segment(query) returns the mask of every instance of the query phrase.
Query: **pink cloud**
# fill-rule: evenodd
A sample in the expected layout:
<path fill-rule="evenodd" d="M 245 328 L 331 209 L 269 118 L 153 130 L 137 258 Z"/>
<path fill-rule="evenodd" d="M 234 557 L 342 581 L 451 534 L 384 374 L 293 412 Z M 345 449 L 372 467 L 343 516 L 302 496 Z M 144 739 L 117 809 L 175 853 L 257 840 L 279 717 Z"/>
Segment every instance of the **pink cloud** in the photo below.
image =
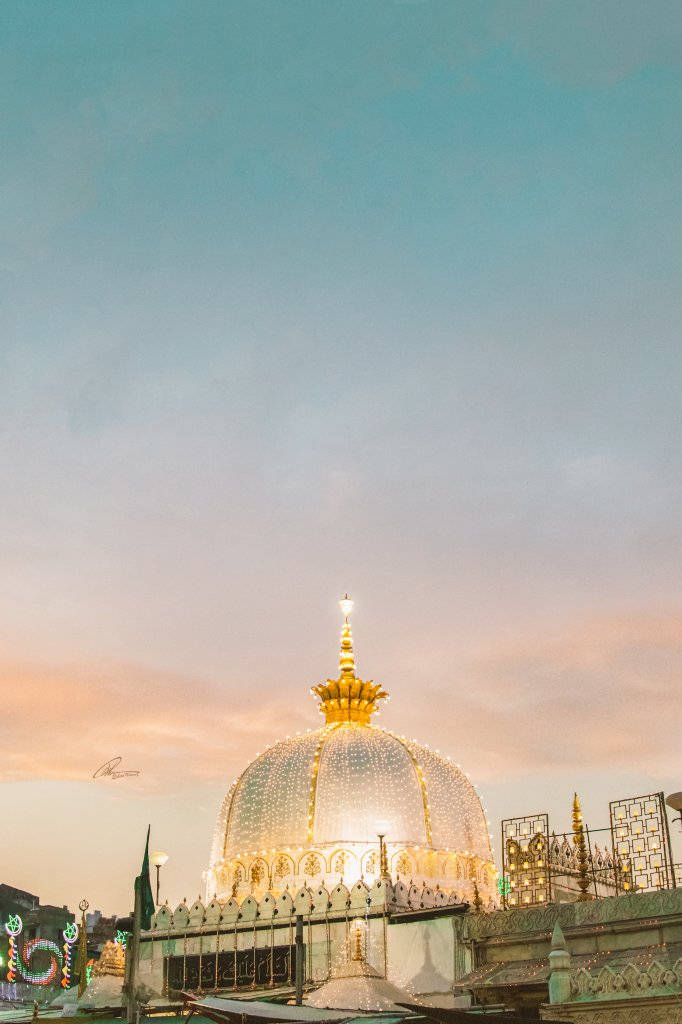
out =
<path fill-rule="evenodd" d="M 565 625 L 561 630 L 529 633 L 514 639 L 491 640 L 490 648 L 434 667 L 429 703 L 410 706 L 407 716 L 396 701 L 394 709 L 411 733 L 418 729 L 453 754 L 480 781 L 580 768 L 611 772 L 625 768 L 672 775 L 679 765 L 675 704 L 679 702 L 679 679 L 682 660 L 682 615 L 674 613 L 655 618 L 648 616 L 613 617 Z"/>
<path fill-rule="evenodd" d="M 240 769 L 265 742 L 274 740 L 280 731 L 285 708 L 275 697 L 255 706 L 246 693 L 238 702 L 230 692 L 202 681 L 127 665 L 40 666 L 0 661 L 0 684 L 5 695 L 7 720 L 10 728 L 0 765 L 0 781 L 39 779 L 88 780 L 99 765 L 117 754 L 123 758 L 120 768 L 137 769 L 142 773 L 137 780 L 117 780 L 116 785 L 147 789 L 175 788 L 181 781 L 222 779 Z M 287 714 L 287 729 L 305 727 L 305 722 Z"/>

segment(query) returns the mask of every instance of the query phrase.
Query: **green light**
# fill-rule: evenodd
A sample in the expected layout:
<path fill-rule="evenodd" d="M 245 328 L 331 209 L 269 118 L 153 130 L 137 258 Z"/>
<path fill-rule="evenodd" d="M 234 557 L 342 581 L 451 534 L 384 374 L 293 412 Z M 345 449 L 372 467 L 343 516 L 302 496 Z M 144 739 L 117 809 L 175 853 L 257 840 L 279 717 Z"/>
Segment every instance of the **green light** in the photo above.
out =
<path fill-rule="evenodd" d="M 499 895 L 505 897 L 509 895 L 511 891 L 511 884 L 509 879 L 503 876 L 497 879 L 497 888 Z"/>

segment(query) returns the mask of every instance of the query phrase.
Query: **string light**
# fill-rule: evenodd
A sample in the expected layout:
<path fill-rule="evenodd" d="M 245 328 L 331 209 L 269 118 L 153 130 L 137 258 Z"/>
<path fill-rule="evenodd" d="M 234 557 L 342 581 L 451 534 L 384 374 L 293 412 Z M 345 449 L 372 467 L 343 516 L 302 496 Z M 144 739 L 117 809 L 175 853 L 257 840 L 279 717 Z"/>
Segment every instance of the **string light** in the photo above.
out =
<path fill-rule="evenodd" d="M 7 980 L 10 984 L 14 982 L 16 978 L 17 960 L 16 939 L 21 932 L 23 927 L 22 918 L 17 914 L 10 914 L 8 920 L 5 924 L 5 930 L 9 940 L 8 951 L 8 970 L 6 975 Z"/>
<path fill-rule="evenodd" d="M 42 985 L 50 984 L 56 976 L 62 961 L 62 955 L 59 946 L 51 940 L 40 938 L 35 938 L 27 942 L 23 948 L 21 958 L 17 963 L 18 970 L 22 977 L 31 984 Z M 44 971 L 32 971 L 30 967 L 30 960 L 34 953 L 40 950 L 51 953 L 50 966 Z"/>
<path fill-rule="evenodd" d="M 72 955 L 72 948 L 78 937 L 79 928 L 75 922 L 70 922 L 65 927 L 62 934 L 64 941 L 63 949 L 64 955 L 64 962 L 62 970 L 63 976 L 61 982 L 62 988 L 68 988 L 70 984 L 70 971 Z"/>
<path fill-rule="evenodd" d="M 376 878 L 377 833 L 385 833 L 389 864 L 406 866 L 409 857 L 414 879 L 469 893 L 476 879 L 481 892 L 492 900 L 496 875 L 489 822 L 477 793 L 467 774 L 447 756 L 425 745 L 371 724 L 369 718 L 386 694 L 380 687 L 357 678 L 346 602 L 346 618 L 342 634 L 339 678 L 310 689 L 320 700 L 327 722 L 321 729 L 290 735 L 261 752 L 232 784 L 218 814 L 206 886 L 206 899 L 226 900 L 243 886 L 261 896 L 269 887 L 275 891 L 314 880 L 333 888 L 341 874 L 334 868 L 343 862 L 343 881 L 350 885 L 365 876 Z"/>

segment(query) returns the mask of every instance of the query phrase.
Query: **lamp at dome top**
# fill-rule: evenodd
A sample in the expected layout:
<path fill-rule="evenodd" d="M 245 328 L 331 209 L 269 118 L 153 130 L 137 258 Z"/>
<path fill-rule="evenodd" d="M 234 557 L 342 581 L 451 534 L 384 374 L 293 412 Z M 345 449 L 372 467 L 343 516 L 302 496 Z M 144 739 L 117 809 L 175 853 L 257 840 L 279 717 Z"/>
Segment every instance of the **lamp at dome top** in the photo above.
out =
<path fill-rule="evenodd" d="M 343 614 L 346 619 L 348 619 L 354 607 L 354 603 L 347 593 L 346 593 L 343 599 L 340 600 L 339 603 Z"/>

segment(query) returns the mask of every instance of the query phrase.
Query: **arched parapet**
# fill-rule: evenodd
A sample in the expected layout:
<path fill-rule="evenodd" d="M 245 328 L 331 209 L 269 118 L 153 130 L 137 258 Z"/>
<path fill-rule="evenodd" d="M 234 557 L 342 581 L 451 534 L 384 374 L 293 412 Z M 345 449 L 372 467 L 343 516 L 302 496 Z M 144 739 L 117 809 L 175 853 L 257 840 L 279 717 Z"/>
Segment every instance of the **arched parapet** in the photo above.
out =
<path fill-rule="evenodd" d="M 189 926 L 192 928 L 199 928 L 204 924 L 205 918 L 205 908 L 203 903 L 198 897 L 190 909 L 189 914 Z"/>
<path fill-rule="evenodd" d="M 354 884 L 350 892 L 351 909 L 364 909 L 367 907 L 369 895 L 369 890 L 365 882 L 360 880 Z"/>
<path fill-rule="evenodd" d="M 597 992 L 607 993 L 613 990 L 614 971 L 607 966 L 603 966 L 598 973 L 596 980 L 597 982 Z"/>
<path fill-rule="evenodd" d="M 208 924 L 216 925 L 220 922 L 223 908 L 217 899 L 213 899 L 208 905 L 205 910 L 205 923 Z"/>
<path fill-rule="evenodd" d="M 421 905 L 425 908 L 433 908 L 436 904 L 434 890 L 429 886 L 425 885 L 422 890 L 421 897 Z"/>
<path fill-rule="evenodd" d="M 408 906 L 414 909 L 419 909 L 423 908 L 421 897 L 422 890 L 413 881 L 409 887 L 407 901 Z"/>
<path fill-rule="evenodd" d="M 409 897 L 410 885 L 398 879 L 391 887 L 390 902 L 391 906 L 398 908 L 405 908 L 409 906 Z"/>
<path fill-rule="evenodd" d="M 390 906 L 392 885 L 386 879 L 377 879 L 369 888 L 369 893 L 368 897 L 370 901 L 371 906 L 376 907 Z"/>
<path fill-rule="evenodd" d="M 277 903 L 275 895 L 271 892 L 268 892 L 260 901 L 258 905 L 258 915 L 261 919 L 270 920 L 275 914 L 277 907 Z"/>
<path fill-rule="evenodd" d="M 169 907 L 166 903 L 157 910 L 152 921 L 152 930 L 169 930 L 172 926 L 172 914 Z"/>
<path fill-rule="evenodd" d="M 189 908 L 184 900 L 174 911 L 172 917 L 174 930 L 179 930 L 186 929 L 189 924 Z"/>
<path fill-rule="evenodd" d="M 303 886 L 297 893 L 294 899 L 294 913 L 307 916 L 311 913 L 311 909 L 313 905 L 313 898 L 311 890 L 307 886 Z"/>
<path fill-rule="evenodd" d="M 283 918 L 288 918 L 294 915 L 294 901 L 291 895 L 287 890 L 277 897 L 277 905 L 278 917 Z"/>
<path fill-rule="evenodd" d="M 241 921 L 254 921 L 258 916 L 258 902 L 252 895 L 248 895 L 241 904 L 239 909 Z"/>
<path fill-rule="evenodd" d="M 318 886 L 313 892 L 312 896 L 313 902 L 313 912 L 316 914 L 324 914 L 328 912 L 330 903 L 329 892 L 324 886 Z"/>
<path fill-rule="evenodd" d="M 580 968 L 573 976 L 572 981 L 572 988 L 574 984 L 574 992 L 579 996 L 583 996 L 588 994 L 590 990 L 590 974 L 584 968 Z"/>
<path fill-rule="evenodd" d="M 338 883 L 332 890 L 330 894 L 331 909 L 335 911 L 345 911 L 348 907 L 350 903 L 350 893 L 347 887 L 342 883 Z"/>
<path fill-rule="evenodd" d="M 239 918 L 240 910 L 240 906 L 237 900 L 232 896 L 222 907 L 220 922 L 221 925 L 234 925 Z"/>
<path fill-rule="evenodd" d="M 448 897 L 446 892 L 437 888 L 433 894 L 434 906 L 439 907 L 447 905 Z"/>

